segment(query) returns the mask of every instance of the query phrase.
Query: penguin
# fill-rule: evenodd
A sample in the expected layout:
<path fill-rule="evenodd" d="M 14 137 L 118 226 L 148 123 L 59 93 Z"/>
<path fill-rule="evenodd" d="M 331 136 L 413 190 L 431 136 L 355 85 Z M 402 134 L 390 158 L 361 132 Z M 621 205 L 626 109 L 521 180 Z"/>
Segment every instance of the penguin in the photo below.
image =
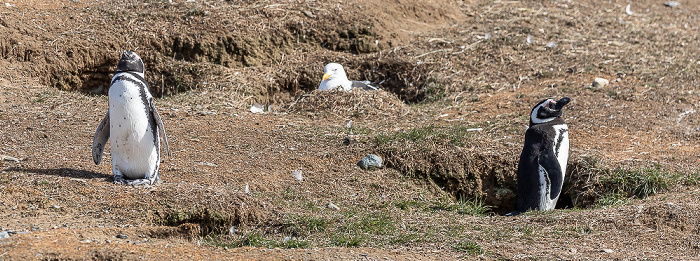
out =
<path fill-rule="evenodd" d="M 342 65 L 335 63 L 328 63 L 324 68 L 324 74 L 321 82 L 319 86 L 319 90 L 329 90 L 350 91 L 354 89 L 358 88 L 366 90 L 377 90 L 380 88 L 367 81 L 352 81 L 348 80 L 346 73 Z"/>
<path fill-rule="evenodd" d="M 518 198 L 516 211 L 508 214 L 510 216 L 516 215 L 531 210 L 545 211 L 554 209 L 561 192 L 565 175 L 569 152 L 568 128 L 562 116 L 562 108 L 572 100 L 568 96 L 558 100 L 546 99 L 537 104 L 531 111 L 529 126 L 525 134 L 525 141 L 518 166 L 517 175 Z"/>
<path fill-rule="evenodd" d="M 93 141 L 92 152 L 94 163 L 99 166 L 107 140 L 111 138 L 110 142 L 112 161 L 112 169 L 115 184 L 134 185 L 155 184 L 161 181 L 158 173 L 160 161 L 160 140 L 161 134 L 168 156 L 170 155 L 167 136 L 161 118 L 156 109 L 147 83 L 144 78 L 145 74 L 145 69 L 143 61 L 135 52 L 125 50 L 122 54 L 108 92 L 108 111 L 96 130 Z"/>

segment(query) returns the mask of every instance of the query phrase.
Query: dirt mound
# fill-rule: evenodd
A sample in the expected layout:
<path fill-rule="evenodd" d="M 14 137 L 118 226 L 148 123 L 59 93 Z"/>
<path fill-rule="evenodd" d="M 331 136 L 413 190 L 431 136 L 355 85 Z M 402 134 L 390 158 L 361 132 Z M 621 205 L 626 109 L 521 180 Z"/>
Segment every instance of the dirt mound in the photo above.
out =
<path fill-rule="evenodd" d="M 400 117 L 410 113 L 410 108 L 401 101 L 395 94 L 380 90 L 378 91 L 369 91 L 357 90 L 352 92 L 334 91 L 319 91 L 317 90 L 299 97 L 289 105 L 287 111 L 292 112 L 302 113 L 315 116 L 326 115 L 346 116 L 360 118 L 380 116 L 391 117 Z"/>
<path fill-rule="evenodd" d="M 110 74 L 114 71 L 121 49 L 137 50 L 144 59 L 151 76 L 146 78 L 156 96 L 172 94 L 197 88 L 200 81 L 196 75 L 208 74 L 211 65 L 236 68 L 276 64 L 299 50 L 329 50 L 362 53 L 374 52 L 405 43 L 411 34 L 446 26 L 463 15 L 450 1 L 436 1 L 416 3 L 401 1 L 380 2 L 368 1 L 340 6 L 330 3 L 301 3 L 279 4 L 272 1 L 262 1 L 251 7 L 228 1 L 211 5 L 197 2 L 178 3 L 158 2 L 137 4 L 104 4 L 94 3 L 82 6 L 72 4 L 56 3 L 52 8 L 53 16 L 43 16 L 44 9 L 28 9 L 21 13 L 11 12 L 1 20 L 0 55 L 22 65 L 19 69 L 26 71 L 25 76 L 37 77 L 45 84 L 64 90 L 77 90 L 87 93 L 106 93 Z M 60 26 L 50 17 L 67 17 Z M 32 19 L 34 26 L 25 26 L 24 19 Z M 158 22 L 164 16 L 171 22 L 164 24 Z M 253 23 L 257 18 L 265 18 L 265 23 Z M 83 7 L 89 5 L 90 13 Z"/>

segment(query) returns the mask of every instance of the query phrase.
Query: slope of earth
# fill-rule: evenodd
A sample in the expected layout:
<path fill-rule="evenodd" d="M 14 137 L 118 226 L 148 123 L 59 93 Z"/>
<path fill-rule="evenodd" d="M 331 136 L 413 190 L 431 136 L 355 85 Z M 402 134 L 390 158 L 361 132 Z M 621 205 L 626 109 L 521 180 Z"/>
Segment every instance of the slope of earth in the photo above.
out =
<path fill-rule="evenodd" d="M 698 184 L 698 93 L 700 4 L 689 1 L 671 9 L 656 1 L 637 1 L 625 12 L 627 2 L 571 1 L 339 1 L 133 1 L 126 3 L 13 0 L 0 7 L 0 143 L 0 231 L 9 232 L 0 242 L 0 259 L 247 259 L 436 260 L 467 258 L 494 259 L 691 259 L 700 256 Z M 169 137 L 172 156 L 164 158 L 160 169 L 164 182 L 155 186 L 131 187 L 112 184 L 109 147 L 101 165 L 93 165 L 90 152 L 91 138 L 107 107 L 107 86 L 121 49 L 136 49 L 148 64 L 146 74 Z M 515 167 L 530 109 L 537 101 L 549 97 L 573 97 L 564 114 L 571 130 L 572 151 L 567 194 L 577 208 L 528 213 L 514 218 L 495 215 L 513 209 Z M 325 63 L 333 61 L 345 64 L 350 78 L 382 82 L 384 91 L 341 93 L 315 91 Z M 383 156 L 389 168 L 364 172 L 355 163 L 370 152 Z M 607 86 L 590 86 L 596 76 L 611 80 Z M 249 112 L 253 104 L 266 107 L 263 113 Z M 301 171 L 301 181 L 292 171 Z"/>

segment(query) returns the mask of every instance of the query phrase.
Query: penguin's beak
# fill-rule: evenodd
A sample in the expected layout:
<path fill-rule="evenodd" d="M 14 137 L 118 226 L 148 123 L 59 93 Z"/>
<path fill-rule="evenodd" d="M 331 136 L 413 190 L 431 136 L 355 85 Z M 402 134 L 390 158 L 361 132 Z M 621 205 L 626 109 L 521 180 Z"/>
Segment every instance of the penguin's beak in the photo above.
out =
<path fill-rule="evenodd" d="M 325 73 L 323 76 L 322 81 L 324 81 L 328 79 L 331 75 L 331 73 Z"/>
<path fill-rule="evenodd" d="M 560 110 L 572 100 L 568 97 L 565 97 L 556 102 L 555 103 L 553 108 L 556 110 Z"/>

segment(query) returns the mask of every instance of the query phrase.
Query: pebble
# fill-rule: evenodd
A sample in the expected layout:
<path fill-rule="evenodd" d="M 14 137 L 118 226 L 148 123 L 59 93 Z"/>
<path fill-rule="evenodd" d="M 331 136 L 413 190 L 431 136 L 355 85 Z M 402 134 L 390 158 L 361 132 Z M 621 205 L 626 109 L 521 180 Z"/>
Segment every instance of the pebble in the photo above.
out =
<path fill-rule="evenodd" d="M 316 15 L 311 12 L 312 11 L 305 10 L 301 12 L 303 13 L 303 14 L 310 18 L 316 18 Z"/>
<path fill-rule="evenodd" d="M 232 226 L 228 229 L 229 235 L 235 235 L 237 231 L 235 226 Z"/>
<path fill-rule="evenodd" d="M 340 210 L 340 208 L 336 205 L 331 202 L 330 201 L 327 205 L 327 208 L 335 210 Z"/>
<path fill-rule="evenodd" d="M 301 169 L 293 171 L 292 170 L 292 175 L 294 176 L 296 180 L 301 181 L 303 180 L 302 173 L 303 173 Z"/>
<path fill-rule="evenodd" d="M 256 104 L 251 106 L 250 111 L 253 113 L 264 113 L 264 105 L 260 104 Z"/>
<path fill-rule="evenodd" d="M 676 1 L 668 1 L 664 3 L 664 6 L 670 7 L 672 8 L 677 7 L 681 5 L 681 3 Z"/>
<path fill-rule="evenodd" d="M 119 234 L 115 237 L 122 239 L 124 239 L 128 238 L 128 236 L 123 234 Z"/>
<path fill-rule="evenodd" d="M 0 239 L 5 239 L 10 237 L 9 233 L 6 231 L 1 231 L 0 234 Z"/>
<path fill-rule="evenodd" d="M 607 79 L 601 78 L 595 78 L 592 84 L 592 87 L 599 88 L 605 87 L 605 86 L 609 84 L 609 81 Z"/>
<path fill-rule="evenodd" d="M 383 168 L 383 160 L 378 156 L 373 154 L 369 154 L 358 162 L 357 165 L 364 170 L 372 169 L 377 168 Z"/>
<path fill-rule="evenodd" d="M 601 252 L 609 253 L 613 253 L 614 251 L 610 249 L 602 249 Z"/>

